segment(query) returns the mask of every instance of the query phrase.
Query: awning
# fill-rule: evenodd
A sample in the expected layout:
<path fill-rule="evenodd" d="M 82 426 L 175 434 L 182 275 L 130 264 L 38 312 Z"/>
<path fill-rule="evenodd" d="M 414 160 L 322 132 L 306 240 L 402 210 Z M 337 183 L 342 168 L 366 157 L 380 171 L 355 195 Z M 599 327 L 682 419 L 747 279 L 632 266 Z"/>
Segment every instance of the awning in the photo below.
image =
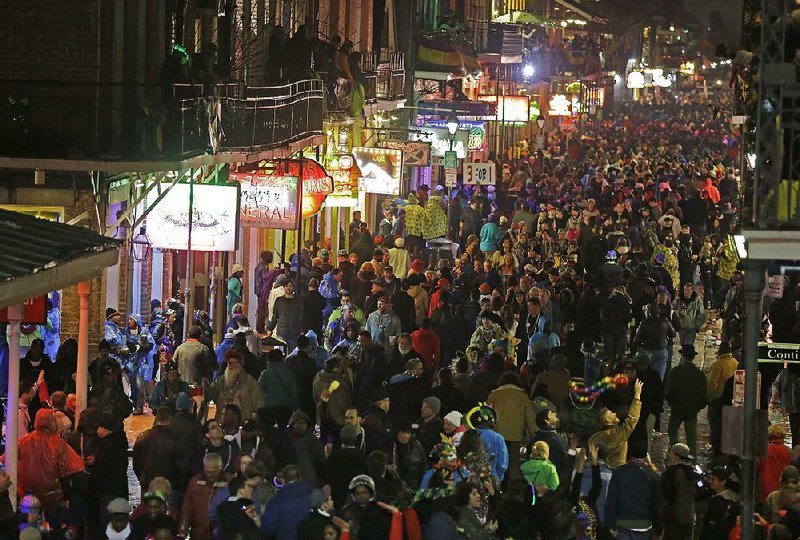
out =
<path fill-rule="evenodd" d="M 507 23 L 528 24 L 545 27 L 554 27 L 558 26 L 558 23 L 544 16 L 527 11 L 514 11 L 501 15 L 493 19 L 494 22 Z"/>
<path fill-rule="evenodd" d="M 100 235 L 88 229 L 41 219 L 21 213 L 0 209 L 0 237 L 3 243 L 0 252 L 0 308 L 22 303 L 31 298 L 94 278 L 99 270 L 116 264 L 121 241 Z"/>
<path fill-rule="evenodd" d="M 591 13 L 591 11 L 581 5 L 579 1 L 571 0 L 555 0 L 556 3 L 568 9 L 592 22 L 604 24 L 608 22 L 607 19 Z"/>

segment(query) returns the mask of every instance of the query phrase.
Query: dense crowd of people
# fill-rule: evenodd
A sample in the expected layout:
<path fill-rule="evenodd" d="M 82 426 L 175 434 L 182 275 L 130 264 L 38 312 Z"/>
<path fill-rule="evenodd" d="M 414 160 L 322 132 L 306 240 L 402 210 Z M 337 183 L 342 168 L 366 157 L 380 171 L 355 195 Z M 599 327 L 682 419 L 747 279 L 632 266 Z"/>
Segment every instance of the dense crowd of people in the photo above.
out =
<path fill-rule="evenodd" d="M 497 186 L 452 190 L 421 185 L 404 199 L 387 200 L 373 232 L 355 211 L 347 232 L 349 248 L 334 254 L 311 243 L 286 264 L 273 266 L 272 253 L 264 253 L 253 274 L 259 316 L 251 322 L 242 303 L 244 267 L 234 265 L 227 286 L 229 316 L 224 335 L 215 338 L 208 313 L 185 314 L 179 302 L 153 302 L 148 324 L 108 308 L 105 337 L 90 368 L 90 406 L 74 423 L 76 344 L 68 339 L 52 358 L 35 342 L 21 363 L 18 486 L 0 474 L 0 538 L 41 537 L 244 539 L 469 539 L 738 538 L 740 475 L 737 460 L 722 447 L 722 407 L 732 402 L 733 378 L 741 354 L 742 276 L 730 234 L 737 218 L 737 140 L 722 112 L 699 98 L 682 95 L 633 104 L 585 127 L 578 156 L 562 133 L 551 133 L 544 148 L 510 161 L 512 174 Z M 800 477 L 781 422 L 771 426 L 769 453 L 758 464 L 759 528 L 772 539 L 800 537 Z M 800 442 L 796 370 L 779 368 L 762 382 L 765 405 L 773 396 L 790 421 L 792 445 Z M 796 283 L 790 283 L 784 297 L 766 305 L 763 337 L 794 341 Z M 132 467 L 141 487 L 141 503 L 129 505 L 128 446 L 123 421 L 148 405 L 155 424 L 132 442 Z M 706 343 L 712 316 L 723 322 L 713 363 L 695 346 Z M 705 410 L 710 430 L 709 448 L 698 443 L 698 415 Z M 429 248 L 429 240 L 446 236 L 453 240 L 451 256 Z M 669 451 L 655 455 L 654 433 L 668 430 Z M 193 317 L 186 339 L 180 340 L 185 316 Z M 11 511 L 10 498 L 19 493 L 20 511 Z"/>

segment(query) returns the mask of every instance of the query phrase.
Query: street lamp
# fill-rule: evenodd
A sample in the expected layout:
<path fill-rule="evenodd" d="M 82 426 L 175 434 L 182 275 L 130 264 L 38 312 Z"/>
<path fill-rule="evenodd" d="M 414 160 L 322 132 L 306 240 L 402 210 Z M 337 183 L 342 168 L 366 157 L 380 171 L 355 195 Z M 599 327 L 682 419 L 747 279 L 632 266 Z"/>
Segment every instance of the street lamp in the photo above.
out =
<path fill-rule="evenodd" d="M 537 126 L 541 131 L 544 127 L 545 123 L 545 120 L 541 115 L 537 118 L 536 122 Z"/>
<path fill-rule="evenodd" d="M 459 126 L 459 121 L 457 116 L 455 113 L 451 113 L 448 117 L 446 122 L 447 130 L 451 137 L 454 137 L 456 133 Z"/>
<path fill-rule="evenodd" d="M 133 261 L 141 262 L 146 260 L 150 253 L 152 245 L 145 231 L 145 227 L 144 226 L 140 228 L 139 233 L 132 238 L 130 242 L 131 246 L 131 253 Z"/>

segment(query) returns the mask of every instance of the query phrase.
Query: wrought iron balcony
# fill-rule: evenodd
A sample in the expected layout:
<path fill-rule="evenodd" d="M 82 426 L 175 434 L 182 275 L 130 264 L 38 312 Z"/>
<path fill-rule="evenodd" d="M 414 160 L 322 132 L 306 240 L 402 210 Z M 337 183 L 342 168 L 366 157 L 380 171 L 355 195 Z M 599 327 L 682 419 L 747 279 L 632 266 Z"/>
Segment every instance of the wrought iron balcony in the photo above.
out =
<path fill-rule="evenodd" d="M 283 146 L 322 133 L 324 91 L 321 79 L 310 79 L 272 87 L 247 87 L 237 84 L 202 85 L 198 84 L 160 85 L 121 85 L 65 82 L 0 82 L 0 156 L 16 158 L 45 158 L 75 160 L 129 161 L 149 161 L 183 159 L 213 153 L 261 151 Z"/>

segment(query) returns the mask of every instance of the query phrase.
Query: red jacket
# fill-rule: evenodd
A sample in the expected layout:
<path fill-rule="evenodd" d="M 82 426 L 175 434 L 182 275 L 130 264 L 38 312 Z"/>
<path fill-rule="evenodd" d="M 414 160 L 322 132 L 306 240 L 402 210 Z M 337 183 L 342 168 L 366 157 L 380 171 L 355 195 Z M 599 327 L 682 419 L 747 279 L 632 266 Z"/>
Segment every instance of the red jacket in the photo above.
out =
<path fill-rule="evenodd" d="M 421 357 L 425 366 L 426 370 L 438 368 L 441 361 L 441 351 L 440 340 L 437 334 L 431 330 L 421 329 L 414 331 L 411 335 L 413 348 Z"/>
<path fill-rule="evenodd" d="M 791 451 L 785 446 L 782 438 L 773 438 L 769 441 L 767 457 L 759 460 L 757 464 L 757 470 L 759 481 L 758 501 L 762 503 L 771 492 L 780 489 L 780 478 L 782 473 L 786 466 L 792 463 Z"/>

